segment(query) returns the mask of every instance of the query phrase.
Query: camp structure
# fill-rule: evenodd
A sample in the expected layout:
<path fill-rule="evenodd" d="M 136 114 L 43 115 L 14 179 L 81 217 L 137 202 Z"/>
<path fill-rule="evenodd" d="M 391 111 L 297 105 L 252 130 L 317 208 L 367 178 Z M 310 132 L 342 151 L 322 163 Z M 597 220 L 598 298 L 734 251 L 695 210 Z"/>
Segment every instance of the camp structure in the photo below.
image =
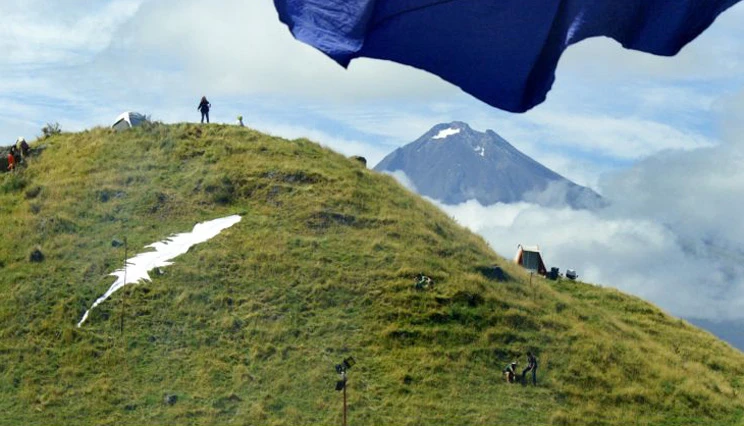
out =
<path fill-rule="evenodd" d="M 145 115 L 134 112 L 125 112 L 119 115 L 112 126 L 113 130 L 119 131 L 124 130 L 140 125 L 148 120 Z"/>
<path fill-rule="evenodd" d="M 514 259 L 514 262 L 528 270 L 535 272 L 541 275 L 546 275 L 547 271 L 540 252 L 539 246 L 526 246 L 518 245 L 518 249 Z"/>

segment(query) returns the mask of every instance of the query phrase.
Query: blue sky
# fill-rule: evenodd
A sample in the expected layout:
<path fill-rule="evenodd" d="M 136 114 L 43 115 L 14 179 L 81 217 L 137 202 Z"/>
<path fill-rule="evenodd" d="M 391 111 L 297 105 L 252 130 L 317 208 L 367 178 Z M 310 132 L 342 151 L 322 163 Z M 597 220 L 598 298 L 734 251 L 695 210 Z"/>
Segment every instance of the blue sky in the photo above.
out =
<path fill-rule="evenodd" d="M 239 113 L 248 126 L 283 137 L 308 137 L 347 155 L 365 155 L 373 165 L 394 148 L 412 141 L 439 122 L 464 121 L 479 132 L 491 128 L 524 152 L 577 183 L 590 186 L 615 201 L 613 208 L 602 213 L 547 210 L 527 204 L 485 207 L 471 204 L 449 208 L 456 219 L 484 235 L 498 252 L 508 257 L 516 243 L 541 243 L 550 263 L 577 267 L 584 277 L 646 297 L 676 314 L 729 319 L 744 316 L 744 272 L 717 254 L 724 251 L 744 260 L 744 221 L 732 213 L 744 206 L 744 180 L 739 128 L 744 116 L 744 6 L 741 2 L 723 14 L 711 28 L 673 59 L 628 51 L 609 39 L 591 39 L 569 48 L 559 64 L 556 82 L 545 103 L 524 114 L 506 113 L 487 106 L 433 75 L 391 62 L 359 59 L 346 70 L 310 47 L 294 40 L 285 26 L 277 20 L 272 1 L 218 0 L 210 2 L 190 0 L 0 0 L 0 145 L 10 145 L 19 135 L 33 140 L 46 122 L 59 122 L 63 130 L 72 131 L 111 124 L 117 114 L 131 109 L 165 122 L 198 121 L 197 100 L 205 94 L 213 104 L 212 121 L 233 123 Z M 714 268 L 715 278 L 695 271 Z M 700 309 L 695 299 L 703 299 L 708 307 Z M 584 249 L 576 248 L 576 239 L 583 241 Z"/>
<path fill-rule="evenodd" d="M 230 123 L 240 113 L 251 126 L 285 136 L 316 135 L 343 152 L 367 154 L 373 163 L 392 148 L 413 140 L 440 121 L 462 120 L 481 130 L 491 128 L 529 154 L 578 182 L 596 187 L 598 174 L 667 148 L 689 149 L 715 143 L 719 139 L 714 102 L 737 91 L 744 80 L 741 25 L 744 9 L 740 4 L 725 13 L 707 32 L 675 58 L 662 58 L 625 50 L 609 39 L 594 39 L 572 47 L 560 62 L 557 81 L 546 103 L 523 115 L 501 112 L 474 99 L 436 77 L 415 69 L 383 61 L 357 60 L 347 72 L 311 48 L 293 40 L 286 28 L 277 21 L 272 2 L 220 1 L 216 2 L 131 0 L 42 2 L 4 0 L 0 6 L 5 25 L 0 30 L 0 107 L 0 141 L 12 142 L 18 136 L 34 137 L 46 122 L 57 121 L 68 131 L 108 124 L 121 111 L 135 109 L 167 122 L 198 119 L 194 103 L 204 93 L 214 105 L 213 119 Z"/>

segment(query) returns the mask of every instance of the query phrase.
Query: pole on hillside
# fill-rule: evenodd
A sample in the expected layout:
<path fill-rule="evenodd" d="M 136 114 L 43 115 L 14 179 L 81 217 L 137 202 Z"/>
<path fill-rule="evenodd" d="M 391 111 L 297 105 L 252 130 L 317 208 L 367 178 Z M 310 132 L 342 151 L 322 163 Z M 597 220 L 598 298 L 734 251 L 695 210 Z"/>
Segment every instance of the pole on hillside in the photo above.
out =
<path fill-rule="evenodd" d="M 530 271 L 530 278 L 529 285 L 531 290 L 533 290 L 533 300 L 534 298 L 534 293 L 533 280 L 533 276 L 534 272 L 532 271 Z"/>
<path fill-rule="evenodd" d="M 347 388 L 346 383 L 345 383 L 343 391 L 343 426 L 347 426 Z M 344 374 L 344 382 L 346 382 L 345 373 Z"/>
<path fill-rule="evenodd" d="M 533 278 L 534 272 L 532 271 L 530 271 L 530 287 L 532 291 L 533 298 L 533 302 L 536 302 L 536 291 L 535 286 L 533 283 Z"/>
<path fill-rule="evenodd" d="M 336 382 L 336 391 L 343 391 L 343 421 L 342 425 L 347 426 L 347 390 L 346 392 L 347 384 L 347 370 L 355 364 L 355 360 L 351 357 L 347 357 L 349 358 L 344 359 L 342 363 L 335 366 L 336 371 L 340 376 L 340 380 Z"/>
<path fill-rule="evenodd" d="M 124 261 L 123 259 L 124 267 L 123 265 L 124 271 L 123 276 L 124 282 L 123 280 L 125 286 L 126 284 L 127 258 L 128 253 L 127 252 L 127 239 L 128 238 L 124 237 Z M 122 292 L 121 304 L 120 323 L 120 334 L 123 334 L 124 324 L 124 312 L 125 308 L 124 301 L 124 292 Z"/>

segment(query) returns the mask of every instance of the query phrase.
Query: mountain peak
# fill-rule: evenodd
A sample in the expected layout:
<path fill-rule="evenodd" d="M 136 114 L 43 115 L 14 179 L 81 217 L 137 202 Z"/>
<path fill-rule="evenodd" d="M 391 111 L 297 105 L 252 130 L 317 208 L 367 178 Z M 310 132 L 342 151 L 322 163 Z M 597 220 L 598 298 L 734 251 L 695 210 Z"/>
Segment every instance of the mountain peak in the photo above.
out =
<path fill-rule="evenodd" d="M 415 141 L 388 155 L 374 168 L 379 171 L 394 171 L 401 170 L 409 177 L 420 193 L 448 204 L 458 204 L 474 198 L 484 205 L 528 201 L 544 205 L 569 205 L 576 208 L 591 208 L 603 205 L 600 197 L 590 189 L 577 185 L 545 167 L 518 150 L 493 130 L 482 132 L 474 130 L 465 122 L 455 121 L 436 125 Z"/>
<path fill-rule="evenodd" d="M 438 141 L 443 141 L 450 136 L 456 135 L 462 133 L 472 133 L 474 132 L 467 123 L 459 121 L 455 121 L 448 123 L 441 123 L 434 126 L 421 137 L 426 139 Z"/>

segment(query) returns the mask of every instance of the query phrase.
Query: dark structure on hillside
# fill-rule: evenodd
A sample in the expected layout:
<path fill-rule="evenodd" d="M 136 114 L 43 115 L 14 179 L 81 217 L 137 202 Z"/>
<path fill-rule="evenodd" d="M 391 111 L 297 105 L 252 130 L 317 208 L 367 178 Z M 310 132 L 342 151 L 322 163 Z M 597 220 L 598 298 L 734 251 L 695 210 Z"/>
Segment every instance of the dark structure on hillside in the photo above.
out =
<path fill-rule="evenodd" d="M 496 265 L 492 265 L 490 266 L 486 266 L 476 267 L 477 271 L 490 280 L 493 280 L 501 282 L 506 281 L 509 279 L 508 275 L 504 272 L 502 268 Z"/>

